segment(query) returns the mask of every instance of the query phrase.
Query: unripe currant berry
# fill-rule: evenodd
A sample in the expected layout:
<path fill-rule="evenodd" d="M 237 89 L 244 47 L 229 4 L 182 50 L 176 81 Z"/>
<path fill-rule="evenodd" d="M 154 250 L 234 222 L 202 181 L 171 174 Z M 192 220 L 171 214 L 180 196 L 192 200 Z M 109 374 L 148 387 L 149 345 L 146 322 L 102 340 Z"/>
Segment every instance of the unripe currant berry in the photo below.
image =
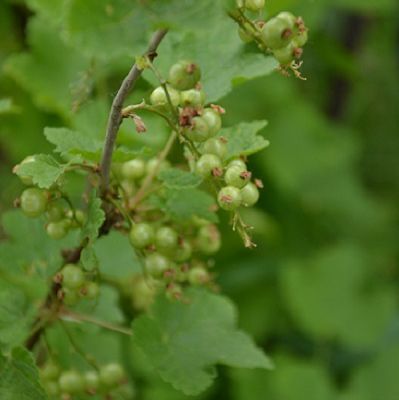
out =
<path fill-rule="evenodd" d="M 62 373 L 59 379 L 59 384 L 61 392 L 69 394 L 78 394 L 84 391 L 84 382 L 83 378 L 79 372 L 72 370 L 66 371 Z"/>
<path fill-rule="evenodd" d="M 58 204 L 52 203 L 48 206 L 46 214 L 47 219 L 51 222 L 57 222 L 64 218 L 64 216 L 65 214 L 63 209 Z"/>
<path fill-rule="evenodd" d="M 201 78 L 201 72 L 198 66 L 194 63 L 190 61 L 179 61 L 170 68 L 168 81 L 173 87 L 179 90 L 185 90 L 193 88 Z"/>
<path fill-rule="evenodd" d="M 211 137 L 217 134 L 221 128 L 222 126 L 222 121 L 219 113 L 213 109 L 211 108 L 205 108 L 202 113 L 201 115 L 207 124 L 209 129 L 209 136 Z"/>
<path fill-rule="evenodd" d="M 155 243 L 156 245 L 161 251 L 164 250 L 168 251 L 173 250 L 177 247 L 178 243 L 178 235 L 175 230 L 169 227 L 165 226 L 164 227 L 160 227 L 156 232 L 155 237 Z"/>
<path fill-rule="evenodd" d="M 144 310 L 148 309 L 153 302 L 156 292 L 155 285 L 149 283 L 149 279 L 145 278 L 141 275 L 136 275 L 132 281 L 131 286 L 131 294 L 132 304 L 135 309 L 140 310 Z"/>
<path fill-rule="evenodd" d="M 76 289 L 70 289 L 66 287 L 65 286 L 62 290 L 63 295 L 62 300 L 64 304 L 71 307 L 76 305 L 79 301 L 79 295 Z"/>
<path fill-rule="evenodd" d="M 293 38 L 293 42 L 295 46 L 295 47 L 300 48 L 304 46 L 307 43 L 308 39 L 308 32 L 305 28 L 305 30 L 298 32 L 296 36 Z"/>
<path fill-rule="evenodd" d="M 212 154 L 218 157 L 222 160 L 225 156 L 227 152 L 227 145 L 224 139 L 222 138 L 211 138 L 204 142 L 204 143 L 201 150 L 203 154 Z"/>
<path fill-rule="evenodd" d="M 245 186 L 249 181 L 251 177 L 251 173 L 245 168 L 245 169 L 241 167 L 233 165 L 227 169 L 225 174 L 224 179 L 227 185 L 234 186 L 234 187 L 241 188 Z"/>
<path fill-rule="evenodd" d="M 149 160 L 148 161 L 146 165 L 146 173 L 149 174 L 153 173 L 155 169 L 159 163 L 159 161 L 156 157 Z M 170 164 L 168 160 L 163 160 L 160 164 L 157 172 L 159 172 L 166 169 L 170 167 Z"/>
<path fill-rule="evenodd" d="M 74 216 L 76 221 L 77 221 L 80 226 L 83 226 L 86 222 L 87 218 L 85 212 L 79 209 L 76 209 L 75 212 Z"/>
<path fill-rule="evenodd" d="M 68 230 L 64 221 L 65 220 L 60 220 L 62 221 L 48 223 L 46 227 L 46 232 L 50 238 L 57 240 L 59 240 L 63 238 L 67 235 L 68 231 Z"/>
<path fill-rule="evenodd" d="M 84 283 L 85 279 L 84 274 L 81 268 L 73 264 L 68 264 L 63 267 L 61 271 L 62 279 L 62 283 L 63 287 L 70 289 L 77 289 L 81 287 Z"/>
<path fill-rule="evenodd" d="M 20 200 L 21 208 L 23 212 L 26 216 L 34 218 L 40 216 L 46 211 L 48 200 L 47 192 L 37 188 L 29 188 L 24 190 L 21 196 Z"/>
<path fill-rule="evenodd" d="M 180 285 L 175 283 L 172 283 L 168 285 L 166 291 L 166 295 L 169 300 L 179 300 L 181 299 L 183 294 L 183 290 L 181 286 Z"/>
<path fill-rule="evenodd" d="M 22 165 L 30 163 L 35 161 L 35 159 L 36 159 L 34 155 L 29 155 L 31 156 L 28 156 L 17 165 L 15 166 L 13 171 L 14 173 L 18 172 L 18 168 Z M 31 186 L 33 185 L 33 181 L 31 176 L 25 175 L 18 175 L 21 181 L 24 185 Z"/>
<path fill-rule="evenodd" d="M 42 368 L 40 370 L 40 375 L 42 380 L 54 380 L 58 379 L 59 375 L 60 375 L 61 371 L 58 365 L 51 361 L 50 361 Z"/>
<path fill-rule="evenodd" d="M 266 22 L 261 31 L 261 36 L 264 42 L 267 46 L 273 50 L 281 48 L 287 45 L 290 41 L 292 39 L 293 33 L 291 24 L 287 21 L 280 18 L 275 17 Z"/>
<path fill-rule="evenodd" d="M 133 180 L 138 179 L 144 176 L 145 172 L 145 163 L 143 160 L 139 159 L 132 159 L 122 164 L 121 171 L 122 177 L 125 179 L 129 180 Z"/>
<path fill-rule="evenodd" d="M 212 176 L 213 171 L 222 168 L 222 163 L 219 157 L 213 154 L 203 154 L 198 160 L 196 164 L 196 172 L 201 176 L 205 178 Z"/>
<path fill-rule="evenodd" d="M 221 245 L 221 236 L 219 231 L 215 224 L 208 224 L 208 225 L 201 227 L 198 233 L 197 241 L 196 243 L 200 251 L 208 255 L 216 253 L 220 249 Z"/>
<path fill-rule="evenodd" d="M 247 168 L 246 163 L 241 159 L 239 158 L 231 160 L 226 167 L 229 168 L 233 166 L 237 166 L 241 168 L 242 169 L 246 170 Z"/>
<path fill-rule="evenodd" d="M 100 289 L 98 284 L 95 282 L 91 282 L 89 281 L 88 283 L 87 281 L 81 289 L 80 292 L 84 297 L 88 299 L 93 300 L 97 299 L 99 294 Z"/>
<path fill-rule="evenodd" d="M 294 30 L 295 28 L 297 17 L 296 19 L 295 15 L 290 12 L 286 11 L 282 11 L 284 12 L 281 12 L 275 17 L 282 20 L 286 22 L 286 23 L 289 28 L 290 29 Z"/>
<path fill-rule="evenodd" d="M 129 234 L 129 239 L 131 244 L 135 247 L 141 249 L 146 247 L 153 243 L 155 238 L 155 230 L 150 224 L 146 223 L 138 223 L 133 225 Z"/>
<path fill-rule="evenodd" d="M 287 46 L 273 51 L 273 55 L 276 59 L 281 65 L 287 65 L 291 63 L 294 60 L 295 56 L 294 52 L 295 48 L 295 46 L 292 41 L 291 43 L 287 45 Z"/>
<path fill-rule="evenodd" d="M 194 89 L 190 89 L 182 92 L 181 93 L 180 99 L 180 104 L 183 106 L 200 106 L 204 104 L 205 102 L 205 94 L 203 90 Z"/>
<path fill-rule="evenodd" d="M 149 255 L 148 255 L 145 260 L 145 269 L 147 273 L 151 276 L 155 278 L 159 278 L 162 277 L 163 273 L 170 268 L 171 264 L 169 260 L 164 256 L 158 253 L 154 253 Z"/>
<path fill-rule="evenodd" d="M 208 125 L 205 119 L 201 116 L 197 116 L 193 118 L 192 117 L 191 126 L 186 128 L 184 131 L 185 135 L 191 140 L 195 142 L 203 142 L 207 140 L 209 138 L 210 134 L 210 130 Z"/>
<path fill-rule="evenodd" d="M 265 0 L 245 0 L 245 6 L 248 10 L 253 11 L 255 12 L 260 11 L 264 8 L 265 4 Z"/>
<path fill-rule="evenodd" d="M 85 373 L 83 377 L 85 385 L 85 389 L 90 393 L 94 393 L 93 394 L 97 391 L 100 386 L 100 379 L 99 375 L 97 371 L 91 370 L 86 372 Z"/>
<path fill-rule="evenodd" d="M 166 106 L 168 103 L 168 101 L 166 93 L 163 87 L 159 86 L 160 87 L 155 88 L 153 92 L 151 93 L 150 100 L 153 105 L 158 106 Z M 180 101 L 180 94 L 177 90 L 170 86 L 167 86 L 167 90 L 170 98 L 170 100 L 173 106 L 176 107 L 179 105 Z"/>
<path fill-rule="evenodd" d="M 191 268 L 188 273 L 188 279 L 190 284 L 195 285 L 202 285 L 207 283 L 210 279 L 208 271 L 204 268 L 200 266 L 196 266 L 198 267 Z"/>
<path fill-rule="evenodd" d="M 218 203 L 221 208 L 227 210 L 234 210 L 238 208 L 241 204 L 242 199 L 240 190 L 238 188 L 231 186 L 227 186 L 220 189 L 220 190 L 218 194 Z"/>
<path fill-rule="evenodd" d="M 110 363 L 100 368 L 99 375 L 101 383 L 105 386 L 109 388 L 115 387 L 115 386 L 119 385 L 124 378 L 125 374 L 123 369 L 121 365 L 117 363 Z"/>
<path fill-rule="evenodd" d="M 60 393 L 60 387 L 57 381 L 50 381 L 47 381 L 43 382 L 43 387 L 45 391 L 50 398 L 56 398 Z"/>
<path fill-rule="evenodd" d="M 192 247 L 190 243 L 186 240 L 182 240 L 178 245 L 177 249 L 176 250 L 174 259 L 178 262 L 183 262 L 189 260 L 192 254 Z"/>
<path fill-rule="evenodd" d="M 242 204 L 247 207 L 253 206 L 258 200 L 259 198 L 259 191 L 255 184 L 251 182 L 248 183 L 248 184 L 241 189 Z"/>
<path fill-rule="evenodd" d="M 238 34 L 241 40 L 245 43 L 251 43 L 249 42 L 253 41 L 253 36 L 252 36 L 243 29 L 244 28 L 239 27 L 238 32 Z"/>

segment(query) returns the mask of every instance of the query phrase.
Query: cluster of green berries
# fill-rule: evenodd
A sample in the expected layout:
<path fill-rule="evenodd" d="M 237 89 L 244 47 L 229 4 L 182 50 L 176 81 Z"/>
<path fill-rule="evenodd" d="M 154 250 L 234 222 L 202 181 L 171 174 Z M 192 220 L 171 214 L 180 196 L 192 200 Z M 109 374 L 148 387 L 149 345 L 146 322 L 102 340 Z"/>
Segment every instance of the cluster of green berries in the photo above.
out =
<path fill-rule="evenodd" d="M 57 295 L 63 303 L 69 306 L 75 306 L 81 299 L 96 300 L 99 294 L 99 285 L 92 280 L 87 279 L 86 274 L 78 265 L 72 264 L 66 264 L 61 270 L 60 272 L 55 275 L 54 280 L 61 285 L 61 289 L 58 291 Z"/>
<path fill-rule="evenodd" d="M 126 375 L 122 367 L 119 363 L 112 363 L 104 365 L 97 370 L 92 369 L 84 372 L 80 372 L 74 369 L 62 371 L 59 365 L 52 361 L 48 361 L 39 371 L 42 384 L 50 399 L 72 400 L 76 396 L 85 394 L 90 395 L 103 394 L 109 396 L 106 398 L 112 398 L 112 395 L 126 384 Z"/>
<path fill-rule="evenodd" d="M 28 176 L 20 176 L 21 181 L 26 185 L 31 186 L 22 192 L 19 201 L 19 205 L 24 214 L 31 218 L 36 218 L 45 215 L 47 221 L 45 227 L 47 233 L 50 238 L 58 240 L 64 238 L 71 229 L 76 229 L 82 226 L 85 222 L 86 217 L 83 211 L 67 209 L 63 208 L 60 204 L 59 194 L 55 191 L 44 190 L 33 186 L 32 178 Z M 29 156 L 23 160 L 20 164 L 15 167 L 15 171 L 19 165 L 34 161 L 34 156 Z"/>
<path fill-rule="evenodd" d="M 268 49 L 282 66 L 288 66 L 294 61 L 300 59 L 303 53 L 303 47 L 306 43 L 308 39 L 308 30 L 302 18 L 294 16 L 292 13 L 285 11 L 266 21 L 262 20 L 253 20 L 251 24 L 246 23 L 239 28 L 239 35 L 242 40 L 247 43 L 255 40 L 255 37 Z M 238 5 L 241 9 L 258 12 L 263 11 L 265 4 L 265 0 L 238 0 Z"/>
<path fill-rule="evenodd" d="M 189 284 L 194 285 L 204 285 L 210 283 L 211 277 L 206 263 L 201 261 L 201 257 L 212 255 L 220 249 L 221 243 L 220 232 L 216 226 L 207 222 L 200 220 L 197 227 L 188 229 L 174 225 L 158 225 L 154 223 L 140 222 L 133 225 L 129 234 L 130 242 L 135 249 L 141 252 L 144 258 L 144 270 L 147 280 L 135 279 L 133 290 L 133 302 L 136 308 L 144 308 L 148 301 L 144 301 L 142 306 L 139 293 L 150 301 L 154 294 L 154 289 L 164 287 L 168 296 L 175 299 L 181 298 L 184 286 Z"/>

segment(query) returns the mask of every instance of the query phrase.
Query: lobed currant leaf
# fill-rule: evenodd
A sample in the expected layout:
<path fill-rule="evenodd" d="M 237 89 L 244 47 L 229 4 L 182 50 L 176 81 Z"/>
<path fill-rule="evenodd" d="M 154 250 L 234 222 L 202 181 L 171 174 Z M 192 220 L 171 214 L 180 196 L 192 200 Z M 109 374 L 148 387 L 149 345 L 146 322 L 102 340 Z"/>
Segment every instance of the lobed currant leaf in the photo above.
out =
<path fill-rule="evenodd" d="M 262 121 L 244 122 L 232 127 L 224 128 L 220 131 L 219 136 L 225 138 L 227 142 L 227 153 L 226 158 L 227 160 L 241 156 L 247 156 L 261 151 L 269 145 L 269 141 L 257 134 L 267 125 L 267 121 L 261 120 Z"/>
<path fill-rule="evenodd" d="M 193 188 L 198 186 L 202 181 L 201 177 L 195 174 L 175 168 L 171 168 L 163 170 L 159 173 L 158 178 L 162 181 L 166 187 L 174 189 L 187 188 Z"/>
<path fill-rule="evenodd" d="M 168 301 L 164 298 L 159 298 L 151 309 L 150 314 L 139 317 L 133 323 L 134 341 L 141 349 L 164 380 L 170 383 L 177 389 L 188 395 L 195 395 L 206 389 L 217 375 L 215 365 L 222 364 L 235 367 L 250 368 L 273 368 L 272 362 L 254 343 L 250 337 L 236 328 L 236 311 L 233 305 L 227 298 L 196 289 L 187 290 L 188 304 Z"/>
<path fill-rule="evenodd" d="M 32 354 L 22 347 L 17 347 L 7 356 L 0 354 L 0 398 L 6 400 L 46 400 L 47 396 L 44 391 L 39 381 L 39 375 Z"/>

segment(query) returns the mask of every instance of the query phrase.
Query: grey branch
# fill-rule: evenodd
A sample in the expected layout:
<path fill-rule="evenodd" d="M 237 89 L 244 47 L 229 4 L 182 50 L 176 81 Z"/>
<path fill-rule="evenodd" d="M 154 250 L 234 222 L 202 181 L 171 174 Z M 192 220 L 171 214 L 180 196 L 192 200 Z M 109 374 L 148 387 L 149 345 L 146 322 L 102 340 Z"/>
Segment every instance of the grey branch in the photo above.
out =
<path fill-rule="evenodd" d="M 101 169 L 101 184 L 103 192 L 108 189 L 109 181 L 110 169 L 114 147 L 119 128 L 122 121 L 122 113 L 121 113 L 124 101 L 143 71 L 135 63 L 123 81 L 113 101 L 108 119 L 106 135 L 101 162 L 100 171 Z M 151 40 L 145 55 L 152 61 L 156 56 L 156 52 L 157 48 L 166 34 L 168 29 L 162 29 L 155 32 Z"/>

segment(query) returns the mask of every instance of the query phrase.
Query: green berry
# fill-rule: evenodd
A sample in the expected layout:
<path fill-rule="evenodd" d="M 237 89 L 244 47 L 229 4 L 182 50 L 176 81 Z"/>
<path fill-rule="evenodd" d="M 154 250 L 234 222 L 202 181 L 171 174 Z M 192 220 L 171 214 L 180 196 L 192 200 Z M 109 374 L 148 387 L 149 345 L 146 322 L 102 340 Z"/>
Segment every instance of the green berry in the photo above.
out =
<path fill-rule="evenodd" d="M 150 100 L 153 105 L 160 106 L 166 106 L 168 103 L 168 101 L 166 93 L 163 87 L 159 86 L 151 93 Z M 169 94 L 172 105 L 176 107 L 179 105 L 180 101 L 180 94 L 177 90 L 170 86 L 167 86 L 167 90 Z"/>
<path fill-rule="evenodd" d="M 129 292 L 131 296 L 132 302 L 133 307 L 138 310 L 144 310 L 148 309 L 153 302 L 156 293 L 156 289 L 154 284 L 148 283 L 149 279 L 145 278 L 141 275 L 136 275 L 131 284 L 131 289 Z"/>
<path fill-rule="evenodd" d="M 62 373 L 59 379 L 59 385 L 61 392 L 69 394 L 78 394 L 84 391 L 84 380 L 80 373 L 76 371 L 72 370 L 70 371 L 66 371 Z"/>
<path fill-rule="evenodd" d="M 247 184 L 251 177 L 251 173 L 246 170 L 248 169 L 237 166 L 232 165 L 234 166 L 231 166 L 227 169 L 225 174 L 224 179 L 227 185 L 233 186 L 238 188 L 242 188 L 243 187 Z"/>
<path fill-rule="evenodd" d="M 164 256 L 158 253 L 154 253 L 149 255 L 148 255 L 145 260 L 145 269 L 147 273 L 151 276 L 155 278 L 159 278 L 162 277 L 163 273 L 170 268 L 171 264 L 169 260 Z"/>
<path fill-rule="evenodd" d="M 190 61 L 180 61 L 172 66 L 169 71 L 169 76 L 168 80 L 171 85 L 175 88 L 179 90 L 185 90 L 193 88 L 201 78 L 201 72 L 198 66 L 194 63 Z"/>
<path fill-rule="evenodd" d="M 218 194 L 218 203 L 222 209 L 229 210 L 234 210 L 240 206 L 241 204 L 242 199 L 240 190 L 238 188 L 231 186 L 226 186 L 221 189 Z"/>
<path fill-rule="evenodd" d="M 155 237 L 155 233 L 154 229 L 150 224 L 144 223 L 138 223 L 133 225 L 130 232 L 129 237 L 130 243 L 135 247 L 140 249 L 148 246 L 154 242 Z"/>
<path fill-rule="evenodd" d="M 281 65 L 287 65 L 291 63 L 294 60 L 295 56 L 294 52 L 295 48 L 294 42 L 287 45 L 287 46 L 273 51 L 273 55 L 276 59 Z"/>
<path fill-rule="evenodd" d="M 253 37 L 249 34 L 242 28 L 240 27 L 238 30 L 238 34 L 241 40 L 245 43 L 251 43 L 249 42 L 253 41 Z"/>
<path fill-rule="evenodd" d="M 153 173 L 159 162 L 159 161 L 156 157 L 149 160 L 148 161 L 146 165 L 146 173 L 148 174 Z M 165 160 L 163 160 L 159 166 L 158 171 L 159 172 L 166 169 L 170 167 L 170 165 L 169 161 Z"/>
<path fill-rule="evenodd" d="M 203 117 L 197 116 L 193 118 L 192 117 L 191 126 L 186 128 L 184 132 L 187 137 L 191 140 L 195 142 L 203 142 L 205 141 L 209 138 L 210 134 L 210 130 L 208 125 L 206 121 Z"/>
<path fill-rule="evenodd" d="M 203 154 L 198 160 L 196 164 L 196 172 L 200 175 L 205 178 L 210 177 L 215 169 L 221 169 L 222 167 L 222 163 L 219 157 L 213 154 Z"/>
<path fill-rule="evenodd" d="M 28 156 L 17 165 L 14 168 L 13 172 L 16 173 L 17 173 L 20 166 L 30 163 L 35 161 L 35 156 L 31 155 L 32 156 Z M 21 181 L 24 185 L 31 186 L 33 185 L 33 180 L 31 176 L 27 175 L 18 175 Z"/>
<path fill-rule="evenodd" d="M 63 221 L 55 222 L 50 222 L 46 227 L 46 232 L 50 238 L 57 240 L 59 240 L 63 238 L 67 235 L 68 231 L 68 230 L 64 221 L 62 220 Z"/>
<path fill-rule="evenodd" d="M 111 363 L 107 365 L 106 365 L 101 368 L 100 367 L 99 375 L 101 383 L 107 387 L 111 388 L 116 386 L 120 384 L 123 379 L 124 379 L 125 375 L 124 371 L 121 365 L 117 363 Z"/>
<path fill-rule="evenodd" d="M 122 164 L 121 171 L 122 177 L 128 180 L 133 180 L 138 179 L 144 176 L 145 172 L 145 163 L 143 160 L 139 159 L 133 159 Z"/>
<path fill-rule="evenodd" d="M 208 225 L 201 227 L 199 231 L 196 244 L 197 244 L 199 250 L 204 253 L 209 255 L 216 253 L 220 249 L 221 245 L 221 237 L 220 233 L 218 229 L 215 225 L 209 224 Z"/>
<path fill-rule="evenodd" d="M 57 397 L 60 393 L 60 387 L 57 381 L 46 381 L 44 382 L 43 383 L 43 387 L 48 396 L 51 398 Z"/>
<path fill-rule="evenodd" d="M 292 38 L 293 30 L 292 32 L 292 27 L 289 22 L 281 18 L 275 17 L 266 22 L 266 23 L 263 27 L 261 33 L 262 38 L 266 45 L 273 50 L 281 48 L 285 46 L 289 43 Z"/>
<path fill-rule="evenodd" d="M 99 375 L 96 371 L 93 370 L 85 372 L 84 377 L 83 377 L 85 385 L 85 389 L 92 393 L 97 391 L 100 386 L 100 379 Z"/>
<path fill-rule="evenodd" d="M 208 154 L 212 154 L 222 159 L 224 158 L 227 152 L 227 146 L 225 140 L 222 138 L 210 138 L 203 144 L 202 151 L 203 154 L 208 153 Z"/>
<path fill-rule="evenodd" d="M 80 226 L 83 226 L 86 222 L 87 218 L 85 212 L 79 209 L 78 209 L 76 210 L 75 211 L 75 218 L 77 222 L 78 222 Z"/>
<path fill-rule="evenodd" d="M 180 103 L 183 106 L 200 106 L 204 104 L 205 100 L 205 95 L 204 91 L 195 89 L 191 89 L 181 92 Z"/>
<path fill-rule="evenodd" d="M 251 182 L 248 183 L 248 184 L 241 189 L 242 204 L 247 207 L 253 206 L 258 200 L 259 198 L 259 191 L 255 184 Z"/>
<path fill-rule="evenodd" d="M 60 370 L 59 366 L 53 362 L 49 361 L 40 371 L 40 375 L 42 379 L 42 380 L 46 380 L 49 381 L 58 379 L 59 376 L 61 371 Z"/>
<path fill-rule="evenodd" d="M 188 273 L 188 279 L 191 285 L 201 285 L 207 283 L 210 279 L 208 271 L 204 268 L 199 266 L 197 267 L 191 268 Z"/>
<path fill-rule="evenodd" d="M 208 126 L 209 130 L 209 136 L 211 137 L 217 134 L 221 128 L 222 126 L 222 121 L 219 113 L 213 109 L 211 108 L 205 108 L 202 113 L 202 118 L 204 119 Z"/>
<path fill-rule="evenodd" d="M 178 244 L 178 235 L 174 229 L 165 226 L 158 229 L 155 236 L 155 241 L 157 248 L 164 250 L 172 250 L 176 248 Z"/>
<path fill-rule="evenodd" d="M 238 158 L 236 159 L 234 159 L 228 163 L 227 167 L 229 168 L 233 166 L 237 166 L 241 168 L 242 169 L 246 170 L 246 164 L 242 159 Z"/>
<path fill-rule="evenodd" d="M 297 18 L 291 12 L 283 11 L 284 12 L 280 12 L 276 17 L 277 18 L 284 21 L 291 30 L 294 30 L 295 28 Z"/>
<path fill-rule="evenodd" d="M 264 8 L 265 4 L 265 0 L 245 0 L 245 6 L 248 10 L 256 12 L 261 10 Z"/>
<path fill-rule="evenodd" d="M 37 188 L 29 188 L 24 190 L 21 196 L 20 202 L 22 211 L 26 216 L 34 218 L 39 216 L 43 214 L 46 210 L 48 199 L 47 192 Z"/>
<path fill-rule="evenodd" d="M 70 289 L 65 287 L 65 288 L 62 289 L 63 295 L 63 303 L 66 305 L 71 307 L 76 305 L 79 301 L 79 295 L 77 291 L 73 289 Z"/>
<path fill-rule="evenodd" d="M 64 216 L 65 214 L 63 209 L 59 205 L 52 203 L 50 204 L 49 205 L 46 213 L 47 219 L 51 222 L 57 222 L 64 218 Z"/>
<path fill-rule="evenodd" d="M 301 32 L 296 33 L 298 34 L 293 38 L 293 42 L 295 46 L 295 47 L 300 48 L 304 46 L 307 43 L 308 39 L 308 32 L 309 31 L 305 30 Z"/>
<path fill-rule="evenodd" d="M 77 266 L 73 264 L 67 264 L 62 268 L 61 272 L 63 279 L 62 278 L 62 283 L 63 287 L 70 289 L 77 289 L 81 287 L 84 283 L 85 279 L 82 269 Z"/>
<path fill-rule="evenodd" d="M 100 289 L 98 284 L 95 282 L 87 282 L 82 288 L 80 291 L 80 293 L 88 299 L 93 300 L 98 298 L 99 293 Z"/>
<path fill-rule="evenodd" d="M 190 258 L 192 254 L 192 247 L 190 243 L 186 240 L 182 240 L 179 244 L 176 250 L 174 259 L 178 262 L 184 262 L 190 259 Z"/>
<path fill-rule="evenodd" d="M 182 298 L 183 292 L 182 287 L 178 284 L 174 283 L 170 283 L 172 284 L 169 284 L 166 290 L 166 295 L 169 300 L 178 300 Z"/>

